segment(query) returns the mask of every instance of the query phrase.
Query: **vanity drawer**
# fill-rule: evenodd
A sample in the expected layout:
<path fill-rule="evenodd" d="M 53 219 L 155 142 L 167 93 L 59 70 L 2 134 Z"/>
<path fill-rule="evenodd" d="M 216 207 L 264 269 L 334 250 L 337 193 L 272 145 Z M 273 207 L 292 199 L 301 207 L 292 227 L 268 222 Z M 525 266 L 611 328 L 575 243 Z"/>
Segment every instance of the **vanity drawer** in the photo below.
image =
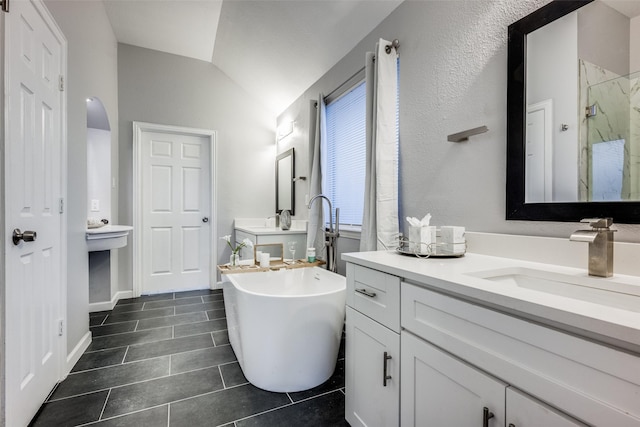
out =
<path fill-rule="evenodd" d="M 395 276 L 372 269 L 349 263 L 347 263 L 347 304 L 353 308 L 396 332 L 400 333 L 400 278 Z"/>

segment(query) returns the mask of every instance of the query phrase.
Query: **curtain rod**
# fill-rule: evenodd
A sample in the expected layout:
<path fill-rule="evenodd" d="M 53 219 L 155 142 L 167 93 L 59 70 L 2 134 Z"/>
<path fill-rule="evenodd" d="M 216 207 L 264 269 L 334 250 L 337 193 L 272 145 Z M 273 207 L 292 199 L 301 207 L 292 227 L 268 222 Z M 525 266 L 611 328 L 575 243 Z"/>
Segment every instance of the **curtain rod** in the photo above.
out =
<path fill-rule="evenodd" d="M 362 80 L 364 76 L 365 67 L 362 67 L 336 88 L 324 97 L 325 102 L 329 103 L 329 100 L 334 99 L 343 94 L 346 90 L 354 85 L 356 81 Z M 344 87 L 347 86 L 347 88 Z"/>
<path fill-rule="evenodd" d="M 360 77 L 359 75 L 363 73 L 366 67 L 362 67 L 345 81 L 332 91 L 324 97 L 325 102 L 330 102 L 328 101 L 334 99 L 342 95 L 346 91 L 345 86 L 353 87 L 355 83 L 354 80 L 361 80 L 364 76 Z M 397 51 L 399 47 L 399 39 L 395 39 L 390 43 L 385 46 L 385 52 L 389 55 L 394 47 Z M 375 62 L 375 56 L 374 59 Z"/>
<path fill-rule="evenodd" d="M 395 39 L 391 42 L 392 43 L 385 46 L 385 52 L 388 54 L 390 54 L 392 49 L 393 48 L 397 49 L 395 50 L 397 51 L 399 47 L 399 40 L 397 39 Z"/>

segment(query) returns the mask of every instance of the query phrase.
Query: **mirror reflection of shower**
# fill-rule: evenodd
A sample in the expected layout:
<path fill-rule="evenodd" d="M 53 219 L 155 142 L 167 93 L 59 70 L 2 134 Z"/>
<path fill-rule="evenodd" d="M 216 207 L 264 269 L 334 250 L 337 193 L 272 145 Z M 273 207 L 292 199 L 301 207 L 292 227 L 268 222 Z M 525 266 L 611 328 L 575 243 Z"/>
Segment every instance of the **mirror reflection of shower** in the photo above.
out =
<path fill-rule="evenodd" d="M 108 117 L 104 106 L 100 99 L 96 97 L 86 98 L 87 116 L 87 217 L 88 222 L 106 220 L 111 222 L 111 130 Z"/>
<path fill-rule="evenodd" d="M 613 201 L 636 200 L 640 199 L 640 169 L 638 161 L 640 154 L 640 71 L 629 75 L 621 76 L 583 61 L 581 69 L 592 70 L 586 91 L 585 138 L 581 141 L 586 153 L 586 161 L 583 170 L 586 174 L 583 191 L 589 201 Z"/>

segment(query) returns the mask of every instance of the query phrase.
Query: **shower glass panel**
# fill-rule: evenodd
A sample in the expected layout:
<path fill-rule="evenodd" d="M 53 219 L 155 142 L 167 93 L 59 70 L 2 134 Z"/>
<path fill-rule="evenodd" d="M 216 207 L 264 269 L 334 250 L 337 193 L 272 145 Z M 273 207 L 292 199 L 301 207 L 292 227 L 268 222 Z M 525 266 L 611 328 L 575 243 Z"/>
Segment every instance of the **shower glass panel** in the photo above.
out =
<path fill-rule="evenodd" d="M 586 130 L 586 143 L 583 147 L 586 152 L 586 164 L 583 169 L 587 172 L 586 183 L 588 201 L 620 201 L 640 199 L 640 71 L 633 74 L 609 79 L 587 86 L 587 108 L 585 112 Z"/>

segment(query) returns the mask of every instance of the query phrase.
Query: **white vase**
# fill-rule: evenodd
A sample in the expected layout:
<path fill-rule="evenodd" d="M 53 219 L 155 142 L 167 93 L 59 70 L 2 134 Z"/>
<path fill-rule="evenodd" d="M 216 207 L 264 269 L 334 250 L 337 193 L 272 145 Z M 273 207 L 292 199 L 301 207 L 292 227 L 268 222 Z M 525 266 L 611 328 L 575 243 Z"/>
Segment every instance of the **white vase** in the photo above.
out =
<path fill-rule="evenodd" d="M 232 253 L 230 257 L 230 260 L 229 265 L 231 266 L 235 266 L 239 265 L 240 258 L 238 253 Z"/>

